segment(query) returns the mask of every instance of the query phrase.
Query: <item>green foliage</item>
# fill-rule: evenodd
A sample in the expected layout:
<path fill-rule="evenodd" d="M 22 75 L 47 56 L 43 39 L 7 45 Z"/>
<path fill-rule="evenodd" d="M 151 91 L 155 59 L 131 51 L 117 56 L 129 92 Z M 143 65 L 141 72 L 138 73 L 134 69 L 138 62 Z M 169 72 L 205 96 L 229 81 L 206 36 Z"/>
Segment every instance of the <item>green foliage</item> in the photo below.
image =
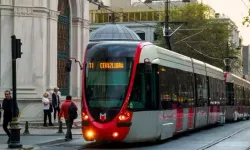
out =
<path fill-rule="evenodd" d="M 172 50 L 178 53 L 197 59 L 218 67 L 224 69 L 225 67 L 223 63 L 223 57 L 230 56 L 238 56 L 240 53 L 240 51 L 235 49 L 231 41 L 228 41 L 229 37 L 231 37 L 232 29 L 232 22 L 228 19 L 215 19 L 215 17 L 210 15 L 210 7 L 206 5 L 202 4 L 195 4 L 191 3 L 186 5 L 171 8 L 169 21 L 184 21 L 188 23 L 185 25 L 171 37 L 171 42 Z M 166 47 L 165 41 L 165 37 L 163 37 L 162 24 L 159 23 L 157 27 L 156 32 L 158 36 L 157 45 L 162 47 Z M 240 69 L 242 62 L 239 58 L 237 63 L 231 64 L 234 69 Z M 174 31 L 179 25 L 168 24 L 171 28 L 170 32 Z M 227 53 L 227 46 L 229 49 L 229 53 Z"/>

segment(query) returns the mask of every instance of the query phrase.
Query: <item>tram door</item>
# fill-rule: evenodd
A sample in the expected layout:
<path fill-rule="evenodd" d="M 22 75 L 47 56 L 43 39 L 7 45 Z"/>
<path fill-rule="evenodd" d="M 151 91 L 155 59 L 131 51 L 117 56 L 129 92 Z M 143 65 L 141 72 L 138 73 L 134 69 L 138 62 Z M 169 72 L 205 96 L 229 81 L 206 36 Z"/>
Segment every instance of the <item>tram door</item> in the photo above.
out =
<path fill-rule="evenodd" d="M 159 128 L 158 127 L 158 111 L 155 111 L 155 107 L 157 107 L 157 105 L 155 101 L 155 90 L 154 86 L 151 85 L 155 83 L 154 71 L 153 67 L 149 70 L 148 71 L 144 64 L 140 64 L 137 66 L 137 70 L 134 83 L 133 91 L 132 91 L 130 100 L 129 109 L 134 110 L 133 115 L 132 124 L 131 129 L 130 127 L 131 133 L 127 136 L 130 138 L 144 140 L 150 140 L 156 138 L 157 138 Z"/>
<path fill-rule="evenodd" d="M 157 70 L 158 66 L 153 64 L 150 67 L 150 71 L 146 69 L 148 67 L 145 67 L 144 73 L 145 77 L 146 99 L 146 105 L 149 112 L 149 115 L 152 121 L 150 123 L 155 131 L 155 133 L 151 135 L 156 136 L 159 135 L 156 133 L 160 132 L 158 126 L 158 117 L 159 115 L 157 109 L 158 111 L 159 104 L 157 101 L 157 97 L 158 85 L 156 85 L 157 81 Z"/>

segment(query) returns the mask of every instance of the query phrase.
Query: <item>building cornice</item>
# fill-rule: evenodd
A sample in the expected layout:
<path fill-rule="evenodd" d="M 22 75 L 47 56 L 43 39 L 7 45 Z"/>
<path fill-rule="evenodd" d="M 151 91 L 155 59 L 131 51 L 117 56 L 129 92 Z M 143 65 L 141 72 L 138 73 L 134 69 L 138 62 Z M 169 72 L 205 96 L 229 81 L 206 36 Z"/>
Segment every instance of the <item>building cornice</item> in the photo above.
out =
<path fill-rule="evenodd" d="M 1 12 L 1 16 L 11 16 L 28 17 L 40 17 L 52 19 L 57 21 L 59 13 L 59 11 L 52 10 L 45 7 L 34 7 L 16 6 L 4 5 L 0 5 Z"/>

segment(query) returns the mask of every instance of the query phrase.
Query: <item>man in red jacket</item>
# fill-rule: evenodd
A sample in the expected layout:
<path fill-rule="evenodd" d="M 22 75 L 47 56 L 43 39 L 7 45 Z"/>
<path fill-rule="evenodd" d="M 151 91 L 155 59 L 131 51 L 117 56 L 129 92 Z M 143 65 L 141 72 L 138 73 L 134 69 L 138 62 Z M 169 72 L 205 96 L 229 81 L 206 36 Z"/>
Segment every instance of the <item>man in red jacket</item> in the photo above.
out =
<path fill-rule="evenodd" d="M 63 115 L 65 119 L 67 127 L 67 132 L 65 136 L 65 141 L 73 140 L 72 139 L 72 133 L 71 131 L 73 123 L 74 120 L 69 117 L 69 113 L 68 110 L 71 104 L 73 103 L 75 105 L 76 109 L 77 109 L 76 105 L 72 102 L 72 97 L 68 95 L 67 97 L 66 95 L 66 101 L 62 104 L 61 109 L 59 115 L 59 122 L 62 116 Z"/>

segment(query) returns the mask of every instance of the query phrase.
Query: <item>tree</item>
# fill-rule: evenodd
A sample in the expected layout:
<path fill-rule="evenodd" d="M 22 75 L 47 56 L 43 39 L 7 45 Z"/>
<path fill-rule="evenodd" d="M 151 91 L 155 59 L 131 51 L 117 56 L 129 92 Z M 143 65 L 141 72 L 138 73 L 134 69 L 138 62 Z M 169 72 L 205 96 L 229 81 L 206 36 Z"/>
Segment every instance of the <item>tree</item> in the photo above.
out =
<path fill-rule="evenodd" d="M 170 9 L 169 19 L 171 22 L 176 21 L 183 21 L 188 23 L 185 25 L 171 37 L 171 42 L 172 50 L 178 53 L 197 59 L 218 67 L 224 69 L 223 58 L 229 56 L 238 56 L 241 52 L 235 48 L 235 46 L 231 40 L 227 40 L 232 36 L 233 27 L 233 22 L 228 19 L 216 19 L 213 15 L 212 17 L 210 13 L 211 9 L 208 5 L 191 3 L 181 6 L 175 7 Z M 163 36 L 162 25 L 160 22 L 157 27 L 156 32 L 158 36 L 157 44 L 162 47 L 165 47 L 165 39 Z M 239 58 L 237 63 L 232 63 L 232 68 L 237 70 L 242 66 L 242 62 Z M 179 25 L 170 24 L 170 33 L 174 29 L 178 27 Z M 229 51 L 226 50 L 228 46 Z"/>

